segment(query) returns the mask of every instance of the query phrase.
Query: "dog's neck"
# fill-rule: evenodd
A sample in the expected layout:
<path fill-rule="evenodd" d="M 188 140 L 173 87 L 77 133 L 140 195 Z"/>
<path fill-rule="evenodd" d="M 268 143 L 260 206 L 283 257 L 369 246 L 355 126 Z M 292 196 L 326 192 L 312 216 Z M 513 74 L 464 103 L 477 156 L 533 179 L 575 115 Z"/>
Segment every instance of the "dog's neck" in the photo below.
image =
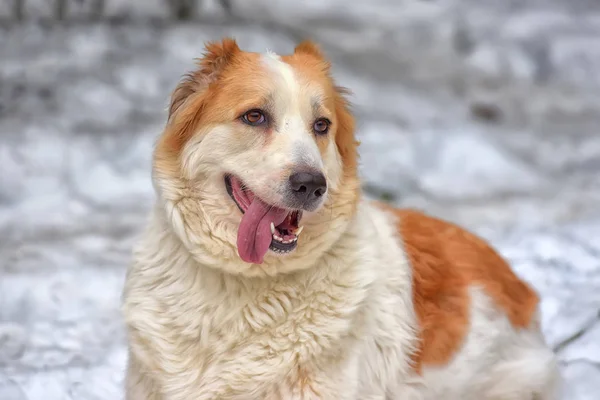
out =
<path fill-rule="evenodd" d="M 175 231 L 165 212 L 164 206 L 158 203 L 153 211 L 147 228 L 147 232 L 138 246 L 143 246 L 143 251 L 137 252 L 153 259 L 145 264 L 161 264 L 161 273 L 170 275 L 166 278 L 171 278 L 180 282 L 197 282 L 199 290 L 207 291 L 219 297 L 228 294 L 239 296 L 240 292 L 257 292 L 278 282 L 295 280 L 300 273 L 318 274 L 320 268 L 326 268 L 329 263 L 328 259 L 332 257 L 355 257 L 350 253 L 353 251 L 352 238 L 360 233 L 356 227 L 357 222 L 354 218 L 348 223 L 345 230 L 347 233 L 341 243 L 335 243 L 328 251 L 308 259 L 308 265 L 296 271 L 279 274 L 264 274 L 257 276 L 250 276 L 246 274 L 233 274 L 215 265 L 210 256 L 198 253 L 202 249 L 190 249 Z M 200 262 L 203 258 L 207 258 L 211 261 L 207 263 Z M 241 263 L 241 260 L 232 260 L 231 262 Z"/>

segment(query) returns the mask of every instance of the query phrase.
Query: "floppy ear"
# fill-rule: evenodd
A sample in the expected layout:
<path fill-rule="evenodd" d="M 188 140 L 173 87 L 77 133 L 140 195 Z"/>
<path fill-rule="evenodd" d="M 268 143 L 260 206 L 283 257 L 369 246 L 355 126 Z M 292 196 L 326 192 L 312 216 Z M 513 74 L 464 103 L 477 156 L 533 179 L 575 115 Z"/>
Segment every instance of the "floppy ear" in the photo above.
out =
<path fill-rule="evenodd" d="M 197 70 L 185 75 L 172 94 L 169 110 L 169 120 L 172 116 L 191 95 L 205 89 L 211 82 L 215 81 L 219 74 L 240 50 L 236 42 L 233 38 L 226 38 L 219 42 L 209 42 L 205 44 L 205 51 L 202 58 L 197 59 L 198 68 Z"/>

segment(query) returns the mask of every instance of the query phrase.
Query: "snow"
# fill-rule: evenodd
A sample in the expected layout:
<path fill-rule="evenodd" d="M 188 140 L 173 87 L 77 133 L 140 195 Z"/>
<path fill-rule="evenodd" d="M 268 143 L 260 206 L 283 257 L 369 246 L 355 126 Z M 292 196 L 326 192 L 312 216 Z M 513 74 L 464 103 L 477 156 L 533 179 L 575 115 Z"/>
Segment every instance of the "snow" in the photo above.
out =
<path fill-rule="evenodd" d="M 600 99 L 597 94 L 599 60 L 589 38 L 600 38 L 600 8 L 590 1 L 584 19 L 578 13 L 584 3 L 559 0 L 532 3 L 526 10 L 502 6 L 497 2 L 448 0 L 440 2 L 370 1 L 353 8 L 336 0 L 307 2 L 300 7 L 285 1 L 232 0 L 235 20 L 153 24 L 142 18 L 165 13 L 159 1 L 132 23 L 74 24 L 50 27 L 32 21 L 0 29 L 0 400 L 120 399 L 126 354 L 119 309 L 121 288 L 132 245 L 154 200 L 149 174 L 151 148 L 164 123 L 168 96 L 177 80 L 201 53 L 203 41 L 234 34 L 242 47 L 257 51 L 288 52 L 299 38 L 309 35 L 325 45 L 340 83 L 352 89 L 361 142 L 361 171 L 367 192 L 401 205 L 416 207 L 467 226 L 488 239 L 541 294 L 543 331 L 549 344 L 557 351 L 567 385 L 564 400 L 595 400 L 600 390 L 600 185 Z M 136 6 L 111 0 L 109 11 L 135 13 Z M 483 103 L 498 107 L 491 119 L 474 112 Z M 464 43 L 454 49 L 458 31 Z M 211 13 L 222 16 L 213 0 Z"/>

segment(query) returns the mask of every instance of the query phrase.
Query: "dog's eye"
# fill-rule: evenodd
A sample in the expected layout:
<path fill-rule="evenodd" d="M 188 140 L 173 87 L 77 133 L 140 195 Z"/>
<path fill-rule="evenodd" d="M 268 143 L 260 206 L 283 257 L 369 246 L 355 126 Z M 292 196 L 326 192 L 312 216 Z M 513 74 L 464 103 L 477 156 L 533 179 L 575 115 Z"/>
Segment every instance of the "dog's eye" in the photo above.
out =
<path fill-rule="evenodd" d="M 242 116 L 242 121 L 249 125 L 253 126 L 257 126 L 262 124 L 266 122 L 266 118 L 264 113 L 260 110 L 251 110 L 247 112 Z"/>
<path fill-rule="evenodd" d="M 328 131 L 330 126 L 330 121 L 325 118 L 319 118 L 314 122 L 313 129 L 317 134 L 322 135 L 327 134 Z"/>

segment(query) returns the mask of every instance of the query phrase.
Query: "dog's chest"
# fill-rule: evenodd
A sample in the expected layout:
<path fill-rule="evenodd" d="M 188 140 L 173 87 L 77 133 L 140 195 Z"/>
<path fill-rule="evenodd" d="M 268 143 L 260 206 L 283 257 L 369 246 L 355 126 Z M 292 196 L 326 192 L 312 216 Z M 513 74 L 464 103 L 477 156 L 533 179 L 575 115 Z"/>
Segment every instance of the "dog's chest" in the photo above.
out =
<path fill-rule="evenodd" d="M 221 389 L 226 386 L 234 399 L 233 393 L 260 392 L 266 388 L 296 379 L 298 375 L 316 374 L 319 366 L 334 360 L 342 360 L 347 348 L 356 337 L 356 327 L 363 316 L 358 307 L 362 299 L 362 294 L 347 287 L 325 280 L 308 285 L 275 284 L 233 303 L 206 301 L 201 308 L 197 340 L 194 346 L 198 364 L 201 368 L 200 378 L 206 388 L 222 393 Z"/>
<path fill-rule="evenodd" d="M 235 349 L 260 343 L 263 355 L 291 352 L 302 361 L 333 347 L 333 344 L 347 334 L 353 322 L 355 308 L 351 298 L 315 288 L 309 290 L 283 285 L 268 289 L 252 298 L 248 298 L 234 305 L 225 303 L 206 307 L 200 328 L 199 344 L 216 350 L 214 340 L 218 339 L 222 343 L 229 343 L 220 350 L 223 357 Z"/>

